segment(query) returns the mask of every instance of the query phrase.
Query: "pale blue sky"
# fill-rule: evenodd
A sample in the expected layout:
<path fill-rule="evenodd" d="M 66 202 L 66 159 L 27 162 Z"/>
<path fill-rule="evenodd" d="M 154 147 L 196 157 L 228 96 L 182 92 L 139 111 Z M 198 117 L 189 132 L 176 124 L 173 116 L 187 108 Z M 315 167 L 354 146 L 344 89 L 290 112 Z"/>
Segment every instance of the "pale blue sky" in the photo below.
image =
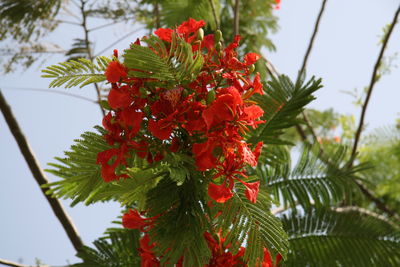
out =
<path fill-rule="evenodd" d="M 399 0 L 329 0 L 314 47 L 308 63 L 308 74 L 323 78 L 324 88 L 317 93 L 317 100 L 310 107 L 324 109 L 332 107 L 345 114 L 353 114 L 358 118 L 360 110 L 352 105 L 353 98 L 339 91 L 365 87 L 369 82 L 373 67 L 379 51 L 378 43 L 382 34 L 382 28 L 391 21 Z M 3 171 L 0 177 L 0 258 L 16 261 L 21 257 L 26 264 L 33 264 L 35 257 L 50 265 L 62 265 L 68 261 L 75 262 L 74 250 L 31 175 L 1 115 L 0 118 L 0 166 Z M 47 88 L 49 81 L 41 78 L 39 70 L 41 66 L 36 65 L 30 70 L 0 77 L 0 87 L 11 105 L 18 120 L 43 168 L 55 156 L 60 156 L 80 134 L 101 122 L 100 112 L 97 106 L 81 100 L 50 93 L 10 90 L 15 87 L 32 88 Z M 281 9 L 275 13 L 280 17 L 280 31 L 272 38 L 277 47 L 277 53 L 265 53 L 281 73 L 294 77 L 300 67 L 316 16 L 322 0 L 282 0 Z M 399 98 L 400 70 L 394 67 L 391 74 L 383 77 L 375 88 L 366 119 L 370 129 L 391 124 L 399 115 Z M 89 244 L 103 232 L 120 213 L 119 204 L 96 204 L 87 208 L 82 205 L 67 209 L 78 229 L 85 243 Z M 132 29 L 132 25 L 120 25 L 116 27 L 96 32 L 94 37 L 96 52 L 101 50 Z M 66 26 L 52 35 L 52 39 L 67 49 L 73 38 L 82 34 L 81 29 L 71 26 Z M 400 24 L 393 33 L 386 55 L 391 56 L 400 50 Z M 96 99 L 93 88 L 87 87 L 82 89 L 70 89 L 67 91 Z M 114 47 L 123 50 L 130 42 L 146 33 L 142 31 L 134 34 Z M 52 55 L 44 65 L 56 64 L 64 58 Z M 105 55 L 113 53 L 111 47 Z M 64 88 L 53 89 L 63 91 Z M 68 201 L 63 202 L 68 207 Z"/>

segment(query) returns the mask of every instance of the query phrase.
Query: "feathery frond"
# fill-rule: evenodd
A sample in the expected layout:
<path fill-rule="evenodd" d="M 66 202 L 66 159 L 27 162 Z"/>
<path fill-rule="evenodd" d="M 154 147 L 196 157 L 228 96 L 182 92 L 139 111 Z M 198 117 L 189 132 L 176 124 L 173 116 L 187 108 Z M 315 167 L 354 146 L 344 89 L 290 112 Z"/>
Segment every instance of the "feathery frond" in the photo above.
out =
<path fill-rule="evenodd" d="M 93 197 L 101 190 L 109 187 L 109 184 L 105 183 L 101 177 L 101 166 L 96 164 L 97 154 L 102 151 L 109 149 L 111 147 L 107 144 L 102 136 L 104 133 L 104 129 L 97 126 L 96 128 L 99 133 L 87 132 L 81 135 L 82 139 L 75 140 L 76 144 L 71 146 L 71 150 L 65 152 L 66 157 L 62 158 L 56 157 L 55 159 L 60 163 L 49 163 L 49 166 L 53 167 L 53 169 L 47 169 L 46 171 L 53 174 L 62 179 L 62 180 L 48 184 L 46 187 L 51 188 L 46 192 L 60 198 L 71 198 L 73 201 L 71 206 L 73 206 L 80 202 L 83 202 L 88 205 L 94 202 Z"/>
<path fill-rule="evenodd" d="M 270 205 L 271 201 L 268 195 L 264 190 L 260 190 L 256 204 L 249 202 L 245 195 L 245 190 L 244 186 L 240 184 L 235 184 L 238 189 L 234 196 L 221 207 L 222 212 L 216 220 L 216 229 L 223 228 L 223 235 L 227 235 L 225 245 L 231 244 L 230 249 L 231 253 L 236 253 L 244 243 L 246 247 L 246 252 L 244 256 L 245 260 L 249 262 L 249 266 L 255 266 L 256 261 L 263 258 L 263 247 L 267 248 L 285 257 L 288 249 L 288 243 L 286 234 L 279 219 L 270 213 Z"/>
<path fill-rule="evenodd" d="M 248 139 L 250 143 L 255 143 L 262 141 L 267 144 L 290 144 L 290 141 L 279 139 L 279 135 L 282 135 L 284 129 L 291 127 L 300 122 L 297 118 L 297 115 L 300 114 L 304 107 L 306 105 L 316 98 L 311 95 L 321 87 L 321 80 L 314 80 L 314 78 L 305 83 L 301 77 L 294 85 L 287 76 L 281 75 L 278 79 L 272 78 L 272 81 L 269 81 L 265 89 L 266 95 L 254 95 L 254 99 L 264 111 L 262 119 L 267 122 L 261 125 L 249 135 Z"/>
<path fill-rule="evenodd" d="M 335 210 L 325 210 L 320 208 L 318 209 L 310 209 L 296 215 L 292 214 L 283 216 L 282 222 L 289 236 L 290 247 L 288 259 L 284 266 L 309 267 L 317 267 L 324 266 L 328 267 L 347 266 L 357 267 L 374 266 L 400 266 L 400 232 L 399 227 L 392 224 L 383 218 L 370 213 L 362 212 L 356 209 L 347 209 L 343 208 Z"/>
<path fill-rule="evenodd" d="M 93 242 L 94 248 L 85 246 L 82 251 L 77 254 L 77 257 L 81 258 L 84 262 L 71 265 L 74 267 L 116 267 L 139 266 L 141 261 L 138 250 L 139 246 L 139 238 L 140 234 L 138 230 L 122 229 L 108 229 L 108 235 Z"/>
<path fill-rule="evenodd" d="M 259 164 L 256 170 L 257 175 L 264 181 L 268 192 L 272 194 L 275 200 L 284 206 L 290 206 L 294 208 L 298 205 L 305 207 L 312 205 L 321 206 L 325 206 L 334 205 L 342 201 L 346 198 L 351 199 L 352 193 L 357 192 L 358 188 L 354 181 L 354 173 L 366 167 L 366 165 L 355 166 L 349 169 L 343 162 L 346 150 L 345 147 L 339 147 L 329 155 L 329 159 L 321 160 L 320 149 L 317 147 L 310 148 L 305 146 L 301 152 L 299 160 L 292 171 L 290 160 L 282 163 L 269 166 Z M 288 154 L 285 158 L 289 158 Z"/>
<path fill-rule="evenodd" d="M 41 71 L 46 74 L 43 74 L 42 77 L 47 78 L 53 78 L 54 80 L 50 83 L 49 87 L 60 87 L 64 85 L 65 88 L 70 88 L 79 85 L 81 89 L 84 86 L 93 83 L 103 82 L 106 78 L 104 72 L 108 65 L 111 60 L 109 58 L 102 56 L 96 58 L 96 63 L 84 58 L 80 58 L 77 60 L 72 60 L 47 67 L 47 68 Z"/>
<path fill-rule="evenodd" d="M 175 33 L 173 33 L 172 38 L 171 47 L 168 52 L 165 44 L 158 37 L 152 36 L 142 41 L 147 43 L 148 47 L 133 44 L 130 49 L 126 50 L 124 56 L 124 64 L 131 69 L 136 69 L 141 71 L 131 70 L 128 74 L 134 77 L 151 78 L 163 81 L 167 81 L 175 83 L 185 81 L 189 82 L 195 78 L 203 65 L 203 58 L 200 51 L 192 52 L 192 47 Z"/>

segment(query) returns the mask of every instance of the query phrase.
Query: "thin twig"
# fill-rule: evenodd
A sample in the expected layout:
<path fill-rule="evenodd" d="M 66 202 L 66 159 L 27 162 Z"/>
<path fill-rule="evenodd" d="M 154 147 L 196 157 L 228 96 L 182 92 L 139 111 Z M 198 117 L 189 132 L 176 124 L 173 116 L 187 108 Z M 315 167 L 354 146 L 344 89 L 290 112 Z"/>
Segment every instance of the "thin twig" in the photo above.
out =
<path fill-rule="evenodd" d="M 309 42 L 306 52 L 304 56 L 301 68 L 298 75 L 298 79 L 303 74 L 306 68 L 308 60 L 309 57 L 318 31 L 321 19 L 324 12 L 327 1 L 328 0 L 323 0 L 319 13 L 315 22 L 315 23 L 312 35 Z M 305 123 L 313 138 L 315 143 L 319 144 L 317 136 L 305 112 L 303 110 L 302 112 L 302 116 Z M 298 125 L 300 124 L 296 125 L 296 129 L 298 132 L 300 136 L 303 141 L 307 140 L 305 133 L 300 125 Z"/>
<path fill-rule="evenodd" d="M 7 260 L 3 259 L 0 259 L 0 264 L 3 265 L 15 267 L 51 267 L 48 265 L 26 265 L 22 264 Z M 52 266 L 55 267 L 68 267 L 66 266 Z"/>
<path fill-rule="evenodd" d="M 19 126 L 17 121 L 13 114 L 11 109 L 9 105 L 0 90 L 0 108 L 2 112 L 7 124 L 17 143 L 21 152 L 25 159 L 29 167 L 32 174 L 39 185 L 44 196 L 49 203 L 54 213 L 62 225 L 66 233 L 74 247 L 78 253 L 83 247 L 83 243 L 72 221 L 65 211 L 61 203 L 58 199 L 52 197 L 46 193 L 46 189 L 42 188 L 42 185 L 49 183 L 35 156 L 27 140 Z"/>
<path fill-rule="evenodd" d="M 233 27 L 233 32 L 234 36 L 238 35 L 239 34 L 239 30 L 240 14 L 240 0 L 235 0 L 235 3 L 233 9 L 234 16 Z"/>
<path fill-rule="evenodd" d="M 214 21 L 216 25 L 216 28 L 219 29 L 220 29 L 220 25 L 219 20 L 217 16 L 216 10 L 213 0 L 209 0 L 210 5 L 212 10 Z"/>
<path fill-rule="evenodd" d="M 153 13 L 155 21 L 155 25 L 154 25 L 156 29 L 160 28 L 161 26 L 160 19 L 159 4 L 158 0 L 155 0 Z"/>
<path fill-rule="evenodd" d="M 90 29 L 88 29 L 88 32 L 96 31 L 97 30 L 107 27 L 123 22 L 124 21 L 116 21 L 108 23 L 98 26 L 94 27 Z"/>
<path fill-rule="evenodd" d="M 300 70 L 299 75 L 302 75 L 306 67 L 308 59 L 312 49 L 316 35 L 318 31 L 319 26 L 327 1 L 328 0 L 323 0 L 317 19 L 315 23 L 314 28 L 309 44 L 303 60 L 303 62 Z"/>
<path fill-rule="evenodd" d="M 375 84 L 377 80 L 377 73 L 379 69 L 385 50 L 398 18 L 400 11 L 400 5 L 395 13 L 395 14 L 387 32 L 384 38 L 381 49 L 374 67 L 367 93 L 362 109 L 358 127 L 355 135 L 354 142 L 351 155 L 351 164 L 354 161 L 357 153 L 358 144 L 360 139 L 363 128 L 365 117 L 366 112 L 371 95 Z"/>
<path fill-rule="evenodd" d="M 89 98 L 74 94 L 66 92 L 53 90 L 36 88 L 31 88 L 13 87 L 7 87 L 3 89 L 10 90 L 29 91 L 40 92 L 53 93 L 65 95 L 71 97 L 77 98 L 83 100 L 93 103 L 98 104 L 98 102 Z"/>
<path fill-rule="evenodd" d="M 95 60 L 94 59 L 90 45 L 89 36 L 89 30 L 87 26 L 87 19 L 85 7 L 86 3 L 87 2 L 83 0 L 79 1 L 81 2 L 80 9 L 82 17 L 82 27 L 84 31 L 84 36 L 85 44 L 89 60 L 93 62 Z M 99 87 L 97 83 L 94 83 L 94 85 L 97 95 L 99 106 L 100 109 L 103 116 L 105 116 L 105 112 L 101 105 L 100 106 L 101 98 L 101 92 Z"/>
<path fill-rule="evenodd" d="M 117 44 L 131 35 L 143 29 L 141 28 L 139 28 L 127 33 L 128 34 L 124 35 L 106 47 L 99 52 L 96 53 L 95 57 L 96 57 L 107 51 L 111 48 L 115 46 Z"/>

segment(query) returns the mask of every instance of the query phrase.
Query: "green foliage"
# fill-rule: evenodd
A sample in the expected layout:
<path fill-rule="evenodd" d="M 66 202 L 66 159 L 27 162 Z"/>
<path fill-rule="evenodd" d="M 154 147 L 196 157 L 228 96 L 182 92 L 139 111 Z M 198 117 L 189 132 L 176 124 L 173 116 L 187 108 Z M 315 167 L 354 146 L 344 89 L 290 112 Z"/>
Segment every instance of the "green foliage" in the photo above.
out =
<path fill-rule="evenodd" d="M 71 146 L 71 150 L 65 152 L 66 157 L 62 158 L 56 157 L 55 159 L 60 163 L 49 163 L 49 166 L 54 168 L 45 170 L 62 179 L 62 180 L 48 184 L 46 187 L 50 189 L 46 192 L 58 198 L 69 198 L 73 200 L 71 206 L 73 206 L 80 202 L 83 202 L 88 205 L 99 199 L 95 197 L 99 191 L 104 190 L 110 187 L 109 184 L 105 183 L 101 177 L 101 166 L 96 163 L 97 153 L 111 148 L 105 141 L 102 135 L 106 131 L 100 127 L 95 127 L 99 133 L 87 132 L 81 135 L 81 139 L 75 140 L 76 144 Z M 106 200 L 106 198 L 102 198 L 101 200 Z"/>
<path fill-rule="evenodd" d="M 347 266 L 357 267 L 374 266 L 400 266 L 400 234 L 399 227 L 391 223 L 385 219 L 369 212 L 365 212 L 356 208 L 339 208 L 335 210 L 319 209 L 311 209 L 301 212 L 296 215 L 292 213 L 288 215 L 283 216 L 282 221 L 286 231 L 288 232 L 290 245 L 288 259 L 283 266 L 310 267 L 317 267 L 324 266 L 328 267 Z"/>
<path fill-rule="evenodd" d="M 174 83 L 193 80 L 201 69 L 203 65 L 203 58 L 200 51 L 192 52 L 191 45 L 186 42 L 174 33 L 172 36 L 171 49 L 168 51 L 164 43 L 158 37 L 152 36 L 142 41 L 147 43 L 149 47 L 145 47 L 133 44 L 130 49 L 126 50 L 124 56 L 124 64 L 129 68 L 143 70 L 141 71 L 130 70 L 129 75 L 135 77 L 152 78 L 164 81 L 169 81 Z"/>
<path fill-rule="evenodd" d="M 50 0 L 46 1 L 42 0 L 22 0 L 18 1 L 12 0 L 0 0 L 0 41 L 10 37 L 18 41 L 26 42 L 31 39 L 33 34 L 35 39 L 41 36 L 48 31 L 52 30 L 58 24 L 54 21 L 52 21 L 58 12 L 61 4 L 61 0 Z"/>
<path fill-rule="evenodd" d="M 148 212 L 149 216 L 158 216 L 156 223 L 150 231 L 151 239 L 158 244 L 154 249 L 155 253 L 159 255 L 163 255 L 161 262 L 161 266 L 172 266 L 184 255 L 183 266 L 187 267 L 196 266 L 203 266 L 208 263 L 211 254 L 203 235 L 208 228 L 209 223 L 204 210 L 207 205 L 204 196 L 206 195 L 205 186 L 202 182 L 201 175 L 192 172 L 192 175 L 179 187 L 176 182 L 169 178 L 161 180 L 147 195 L 146 208 Z"/>
<path fill-rule="evenodd" d="M 300 122 L 297 118 L 298 114 L 303 110 L 304 106 L 311 102 L 315 98 L 311 95 L 321 87 L 321 80 L 314 80 L 314 77 L 305 84 L 303 78 L 299 78 L 294 85 L 287 76 L 281 75 L 278 79 L 272 78 L 272 80 L 267 83 L 264 91 L 267 93 L 263 95 L 254 95 L 253 98 L 259 105 L 264 110 L 264 114 L 262 118 L 267 123 L 262 124 L 255 130 L 250 133 L 248 139 L 250 143 L 255 143 L 262 141 L 266 144 L 291 144 L 290 141 L 278 139 L 280 135 L 282 135 L 284 129 L 291 127 Z"/>
<path fill-rule="evenodd" d="M 400 130 L 393 126 L 389 127 L 383 127 L 375 130 L 365 137 L 360 149 L 359 160 L 362 162 L 369 162 L 374 166 L 360 174 L 369 189 L 374 191 L 378 197 L 382 199 L 390 207 L 400 213 L 400 171 L 399 167 L 400 157 Z M 361 203 L 364 205 L 368 205 L 368 203 Z"/>
<path fill-rule="evenodd" d="M 304 147 L 297 164 L 292 171 L 289 157 L 287 156 L 288 161 L 271 166 L 259 165 L 256 171 L 259 177 L 266 183 L 267 191 L 271 193 L 277 202 L 286 207 L 296 208 L 297 204 L 306 208 L 315 205 L 315 207 L 336 205 L 346 199 L 350 201 L 353 193 L 358 192 L 358 188 L 354 181 L 354 174 L 367 166 L 354 166 L 350 168 L 342 162 L 346 154 L 346 148 L 340 147 L 330 153 L 328 158 L 321 156 L 321 150 L 317 147 L 312 148 Z"/>
<path fill-rule="evenodd" d="M 197 20 L 203 19 L 207 24 L 211 30 L 216 31 L 217 27 L 213 13 L 212 6 L 210 3 L 210 0 L 171 0 L 167 1 L 159 1 L 161 5 L 161 20 L 162 24 L 172 28 L 176 26 L 180 22 L 185 21 L 190 18 Z M 219 18 L 219 11 L 221 6 L 220 1 L 211 0 L 214 6 L 216 14 Z"/>
<path fill-rule="evenodd" d="M 65 88 L 70 88 L 79 85 L 81 89 L 84 86 L 93 83 L 103 82 L 106 78 L 104 72 L 108 65 L 111 60 L 109 58 L 102 56 L 96 58 L 96 63 L 91 62 L 90 60 L 84 58 L 80 58 L 77 60 L 72 60 L 47 67 L 47 68 L 41 71 L 44 73 L 41 77 L 48 78 L 53 78 L 54 80 L 50 83 L 49 87 L 59 87 L 64 85 Z"/>
<path fill-rule="evenodd" d="M 230 249 L 231 253 L 236 253 L 245 242 L 246 246 L 246 252 L 244 256 L 245 260 L 249 262 L 249 266 L 255 266 L 257 259 L 263 259 L 263 247 L 267 248 L 286 257 L 288 246 L 287 236 L 282 227 L 280 220 L 275 217 L 270 211 L 271 205 L 271 201 L 267 193 L 261 189 L 256 203 L 249 202 L 245 195 L 245 187 L 238 183 L 235 186 L 239 188 L 233 197 L 223 205 L 218 205 L 217 209 L 223 212 L 216 218 L 215 228 L 223 230 L 222 234 L 226 236 L 225 245 L 231 244 Z"/>
<path fill-rule="evenodd" d="M 117 267 L 140 266 L 141 261 L 138 253 L 140 232 L 138 230 L 122 229 L 108 229 L 108 235 L 93 242 L 95 249 L 90 247 L 85 246 L 82 251 L 77 254 L 77 257 L 81 258 L 84 262 L 71 265 L 74 267 Z"/>

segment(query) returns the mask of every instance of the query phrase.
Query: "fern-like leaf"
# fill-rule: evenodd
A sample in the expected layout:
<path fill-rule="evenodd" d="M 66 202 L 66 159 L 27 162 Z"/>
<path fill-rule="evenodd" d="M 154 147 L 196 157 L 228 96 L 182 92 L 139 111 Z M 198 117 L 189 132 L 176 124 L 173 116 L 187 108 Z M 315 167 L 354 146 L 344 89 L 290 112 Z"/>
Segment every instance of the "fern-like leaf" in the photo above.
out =
<path fill-rule="evenodd" d="M 329 155 L 329 159 L 321 160 L 320 150 L 316 147 L 312 148 L 304 147 L 297 164 L 292 171 L 288 154 L 286 157 L 287 161 L 269 166 L 259 164 L 256 170 L 257 175 L 266 183 L 267 191 L 273 195 L 275 201 L 284 206 L 291 206 L 293 209 L 297 204 L 307 208 L 312 205 L 321 206 L 328 206 L 337 204 L 347 198 L 347 200 L 351 199 L 352 193 L 357 192 L 358 188 L 353 179 L 355 173 L 367 167 L 366 165 L 354 166 L 350 168 L 343 163 L 343 159 L 347 150 L 343 147 L 339 147 Z"/>
<path fill-rule="evenodd" d="M 236 253 L 242 245 L 246 244 L 246 252 L 244 257 L 249 266 L 255 266 L 257 260 L 263 259 L 263 248 L 267 248 L 276 253 L 280 253 L 285 258 L 288 248 L 287 236 L 280 221 L 270 211 L 270 200 L 267 193 L 262 190 L 259 191 L 257 202 L 253 203 L 249 202 L 245 195 L 245 189 L 241 184 L 237 184 L 238 189 L 232 198 L 223 205 L 222 212 L 217 219 L 216 226 L 217 229 L 222 229 L 227 236 L 225 241 L 225 245 L 231 244 L 230 249 L 231 253 Z"/>
<path fill-rule="evenodd" d="M 86 85 L 93 83 L 97 83 L 106 80 L 104 72 L 108 65 L 111 60 L 109 58 L 102 56 L 96 58 L 96 63 L 94 63 L 89 60 L 84 58 L 80 58 L 76 60 L 72 60 L 47 67 L 47 68 L 41 71 L 46 74 L 43 74 L 42 77 L 47 78 L 53 78 L 54 80 L 50 83 L 49 87 L 59 87 L 64 86 L 65 88 L 69 88 L 80 85 L 80 89 L 81 88 Z"/>
<path fill-rule="evenodd" d="M 291 127 L 301 122 L 297 117 L 306 105 L 314 99 L 313 93 L 321 87 L 320 83 L 321 81 L 312 79 L 306 83 L 301 77 L 294 85 L 287 76 L 281 75 L 278 79 L 274 78 L 268 82 L 265 89 L 266 93 L 265 95 L 254 95 L 254 99 L 264 111 L 262 119 L 266 121 L 266 123 L 262 124 L 254 131 L 250 132 L 248 139 L 250 143 L 255 143 L 262 141 L 266 144 L 290 144 L 291 142 L 279 139 L 279 135 L 282 135 L 284 129 Z"/>
<path fill-rule="evenodd" d="M 171 47 L 168 51 L 162 40 L 154 36 L 152 36 L 142 41 L 147 43 L 148 47 L 133 44 L 130 49 L 126 50 L 124 56 L 124 64 L 131 69 L 128 74 L 133 77 L 146 78 L 153 78 L 162 81 L 168 81 L 172 83 L 180 83 L 193 80 L 201 69 L 203 65 L 203 58 L 200 51 L 192 52 L 192 47 L 175 33 L 173 32 L 172 37 Z"/>
<path fill-rule="evenodd" d="M 342 266 L 346 267 L 385 266 L 400 266 L 400 232 L 399 227 L 376 215 L 356 208 L 342 208 L 337 210 L 309 209 L 302 213 L 296 215 L 292 214 L 283 217 L 283 224 L 289 236 L 290 248 L 288 259 L 283 266 L 310 267 L 335 267 Z"/>
<path fill-rule="evenodd" d="M 141 261 L 138 251 L 139 245 L 139 238 L 140 236 L 139 231 L 127 229 L 108 229 L 108 235 L 93 242 L 94 248 L 86 246 L 76 255 L 84 261 L 71 266 L 75 267 L 116 267 L 139 266 Z"/>
<path fill-rule="evenodd" d="M 87 132 L 81 135 L 82 139 L 75 140 L 76 144 L 72 146 L 70 151 L 65 152 L 66 158 L 55 158 L 60 163 L 51 163 L 48 165 L 54 168 L 45 170 L 53 174 L 62 179 L 59 181 L 47 184 L 46 187 L 51 188 L 46 192 L 60 198 L 69 198 L 73 199 L 72 206 L 73 206 L 80 202 L 84 202 L 87 206 L 100 198 L 94 198 L 100 191 L 104 190 L 110 186 L 101 177 L 101 166 L 96 163 L 97 153 L 111 148 L 109 146 L 101 135 L 104 134 L 104 129 L 100 127 L 95 127 L 100 133 Z"/>

